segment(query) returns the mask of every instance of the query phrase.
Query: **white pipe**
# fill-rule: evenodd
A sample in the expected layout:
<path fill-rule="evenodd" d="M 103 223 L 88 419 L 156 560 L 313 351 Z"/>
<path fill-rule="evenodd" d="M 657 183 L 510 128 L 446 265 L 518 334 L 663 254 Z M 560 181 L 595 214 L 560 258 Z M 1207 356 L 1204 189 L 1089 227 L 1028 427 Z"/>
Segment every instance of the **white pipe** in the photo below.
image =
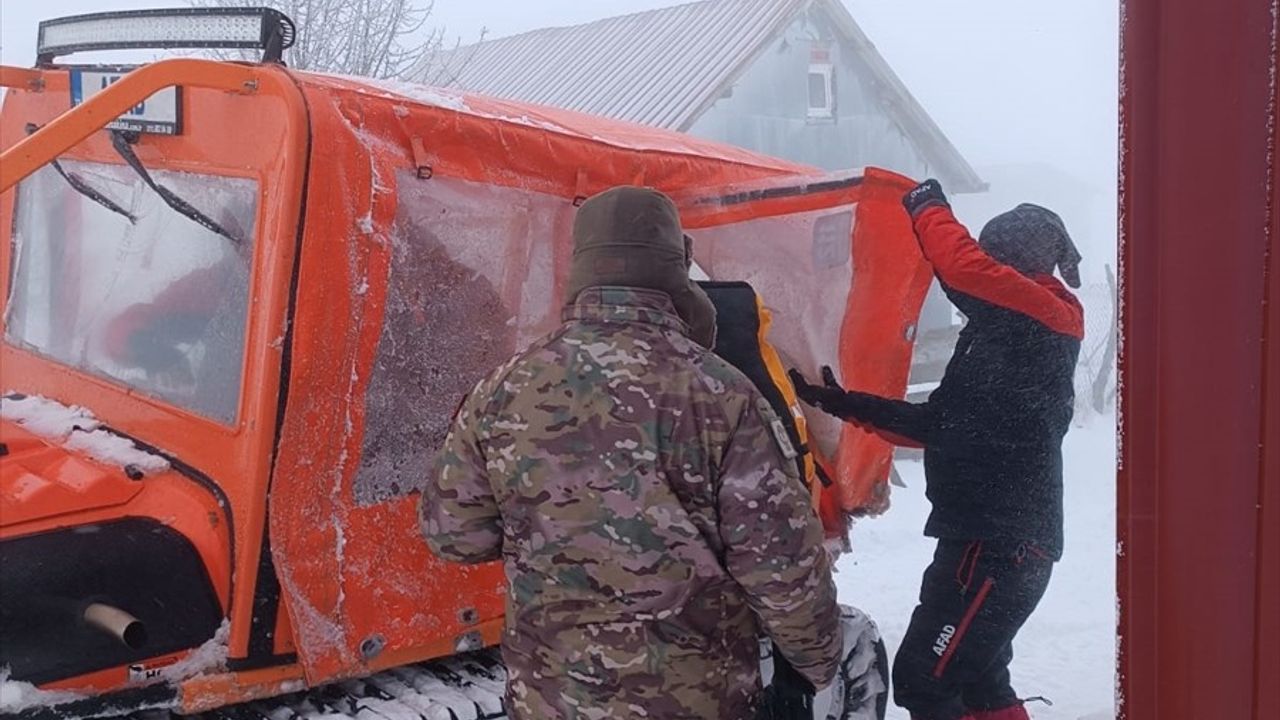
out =
<path fill-rule="evenodd" d="M 144 624 L 138 619 L 127 612 L 116 607 L 100 603 L 93 603 L 87 606 L 83 614 L 83 618 L 87 624 L 111 635 L 119 640 L 128 647 L 136 650 L 142 648 L 146 644 L 147 636 Z"/>

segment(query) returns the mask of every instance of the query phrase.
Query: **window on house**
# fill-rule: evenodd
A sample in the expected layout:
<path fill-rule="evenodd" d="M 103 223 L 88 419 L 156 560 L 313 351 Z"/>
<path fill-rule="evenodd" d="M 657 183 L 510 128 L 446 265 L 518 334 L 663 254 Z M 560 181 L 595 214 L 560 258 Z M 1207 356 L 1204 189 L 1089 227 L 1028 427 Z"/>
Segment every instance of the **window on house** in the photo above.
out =
<path fill-rule="evenodd" d="M 834 118 L 835 100 L 834 93 L 833 66 L 828 63 L 810 63 L 808 78 L 808 118 L 812 120 L 825 120 Z"/>

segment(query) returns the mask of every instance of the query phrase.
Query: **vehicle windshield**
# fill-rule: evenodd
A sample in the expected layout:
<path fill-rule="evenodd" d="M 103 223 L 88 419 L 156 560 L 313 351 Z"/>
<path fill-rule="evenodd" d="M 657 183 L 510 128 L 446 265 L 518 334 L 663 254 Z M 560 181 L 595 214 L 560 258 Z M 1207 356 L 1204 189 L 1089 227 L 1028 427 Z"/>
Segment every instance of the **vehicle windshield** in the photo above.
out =
<path fill-rule="evenodd" d="M 64 169 L 81 177 L 134 217 L 134 222 L 76 191 L 51 167 L 45 167 L 19 184 L 12 245 L 12 281 L 6 313 L 5 341 L 78 368 L 107 377 L 201 415 L 228 424 L 236 420 L 241 381 L 253 231 L 258 191 L 253 180 L 157 170 L 154 177 L 244 241 L 232 241 L 176 212 L 128 166 L 64 161 Z"/>

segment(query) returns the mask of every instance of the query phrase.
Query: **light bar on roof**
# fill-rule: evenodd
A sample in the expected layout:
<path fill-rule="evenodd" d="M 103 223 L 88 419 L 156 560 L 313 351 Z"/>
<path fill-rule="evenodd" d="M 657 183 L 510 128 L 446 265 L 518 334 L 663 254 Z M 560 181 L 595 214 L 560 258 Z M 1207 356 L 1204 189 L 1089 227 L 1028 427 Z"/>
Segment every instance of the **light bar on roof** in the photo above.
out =
<path fill-rule="evenodd" d="M 279 58 L 279 52 L 293 44 L 295 30 L 292 21 L 277 11 L 266 8 L 179 8 L 179 9 L 108 12 L 66 17 L 42 22 L 39 27 L 38 62 L 44 65 L 59 56 L 85 51 L 128 49 L 211 48 L 263 49 L 272 61 Z"/>

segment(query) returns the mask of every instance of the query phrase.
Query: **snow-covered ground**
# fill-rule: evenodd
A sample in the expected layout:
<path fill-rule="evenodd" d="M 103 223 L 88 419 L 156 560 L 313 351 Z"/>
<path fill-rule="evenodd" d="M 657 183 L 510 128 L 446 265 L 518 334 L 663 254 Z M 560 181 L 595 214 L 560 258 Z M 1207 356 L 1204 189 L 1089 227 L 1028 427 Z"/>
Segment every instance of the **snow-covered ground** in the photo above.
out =
<path fill-rule="evenodd" d="M 1093 416 L 1077 422 L 1065 441 L 1066 550 L 1040 606 L 1015 642 L 1012 670 L 1015 689 L 1024 697 L 1045 696 L 1055 704 L 1051 707 L 1036 702 L 1027 707 L 1035 720 L 1110 720 L 1114 717 L 1115 619 L 1115 429 L 1114 416 Z M 917 599 L 921 574 L 931 558 L 934 543 L 921 533 L 930 506 L 925 498 L 922 463 L 902 460 L 896 464 L 907 488 L 893 488 L 893 508 L 883 517 L 858 522 L 853 531 L 853 553 L 841 560 L 836 577 L 842 602 L 861 608 L 878 622 L 891 655 L 895 653 Z M 907 714 L 890 703 L 889 720 L 907 720 Z"/>

